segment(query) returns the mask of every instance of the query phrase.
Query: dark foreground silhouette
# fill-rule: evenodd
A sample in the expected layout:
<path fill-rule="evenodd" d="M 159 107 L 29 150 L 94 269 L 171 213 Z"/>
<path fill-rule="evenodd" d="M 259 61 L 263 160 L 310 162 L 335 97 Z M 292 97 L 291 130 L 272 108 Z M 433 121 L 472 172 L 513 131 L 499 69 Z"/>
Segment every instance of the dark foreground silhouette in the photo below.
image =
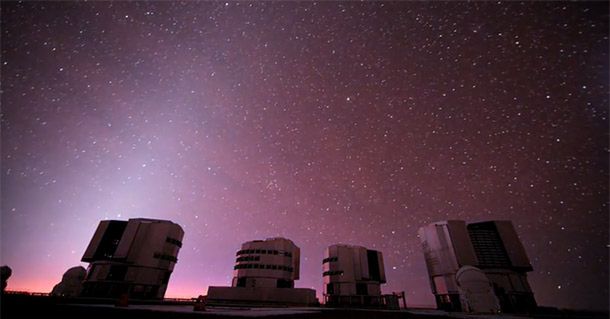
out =
<path fill-rule="evenodd" d="M 20 318 L 47 318 L 128 319 L 153 319 L 170 318 L 174 319 L 191 318 L 266 318 L 283 319 L 287 318 L 310 319 L 329 319 L 333 318 L 366 319 L 378 318 L 382 319 L 421 318 L 431 319 L 438 318 L 457 318 L 451 314 L 433 310 L 413 309 L 396 311 L 367 309 L 341 309 L 320 307 L 300 308 L 275 308 L 271 309 L 251 308 L 210 308 L 206 311 L 192 311 L 194 303 L 187 301 L 162 301 L 143 304 L 133 301 L 126 307 L 116 307 L 113 300 L 101 299 L 65 298 L 57 297 L 20 294 L 3 294 L 0 306 L 2 319 Z M 552 308 L 541 308 L 540 313 L 521 316 L 527 318 L 608 318 L 608 312 L 578 311 L 560 310 Z M 461 318 L 480 318 L 480 316 L 459 314 Z M 508 316 L 512 318 L 520 318 L 517 316 Z M 488 318 L 493 316 L 482 316 Z"/>

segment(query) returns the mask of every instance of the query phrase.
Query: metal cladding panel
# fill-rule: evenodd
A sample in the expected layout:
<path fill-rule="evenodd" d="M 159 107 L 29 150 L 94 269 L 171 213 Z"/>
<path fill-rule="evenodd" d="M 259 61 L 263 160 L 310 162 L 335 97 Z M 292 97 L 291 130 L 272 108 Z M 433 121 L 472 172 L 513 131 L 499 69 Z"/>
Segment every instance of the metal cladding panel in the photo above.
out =
<path fill-rule="evenodd" d="M 339 279 L 344 279 L 348 276 L 352 277 L 352 267 L 346 267 L 346 261 L 345 257 L 339 257 L 344 256 L 347 250 L 339 245 L 333 245 L 326 248 L 324 254 L 324 259 L 332 257 L 337 259 L 337 261 L 323 263 L 323 272 L 330 271 L 338 271 L 340 270 L 344 272 L 342 276 L 323 276 L 323 281 L 325 285 L 332 282 L 339 282 Z M 347 259 L 349 260 L 351 266 L 351 259 Z"/>
<path fill-rule="evenodd" d="M 166 259 L 162 259 L 154 256 L 165 256 L 178 257 L 180 247 L 167 241 L 168 237 L 179 241 L 183 240 L 184 232 L 178 224 L 163 220 L 141 219 L 130 219 L 118 247 L 114 257 L 131 264 L 149 267 L 155 267 L 172 271 L 176 263 Z"/>
<path fill-rule="evenodd" d="M 330 251 L 330 257 L 337 257 L 337 261 L 328 263 L 329 267 L 329 270 L 340 271 L 343 273 L 338 276 L 326 276 L 323 278 L 327 278 L 332 282 L 353 282 L 361 278 L 360 262 L 357 247 L 345 245 L 334 245 L 329 247 Z"/>
<path fill-rule="evenodd" d="M 494 221 L 499 235 L 510 260 L 512 267 L 528 271 L 533 270 L 532 266 L 524 248 L 517 234 L 511 221 Z"/>
<path fill-rule="evenodd" d="M 137 232 L 139 226 L 139 222 L 128 221 L 127 226 L 124 232 L 118 247 L 114 255 L 115 258 L 127 258 L 131 248 Z"/>
<path fill-rule="evenodd" d="M 88 246 L 85 251 L 81 260 L 86 262 L 92 260 L 95 254 L 104 234 L 108 227 L 110 221 L 101 221 L 98 225 L 94 234 Z"/>
<path fill-rule="evenodd" d="M 151 262 L 154 255 L 159 249 L 157 249 L 158 243 L 154 239 L 150 237 L 151 228 L 151 224 L 147 223 L 137 223 L 137 229 L 134 237 L 133 238 L 131 242 L 127 256 L 127 262 L 128 262 L 140 265 L 144 265 L 152 267 L 156 266 L 154 262 Z"/>
<path fill-rule="evenodd" d="M 331 245 L 325 251 L 324 258 L 336 258 L 335 261 L 323 263 L 323 271 L 340 271 L 342 275 L 336 275 L 324 276 L 324 283 L 345 283 L 353 284 L 364 281 L 380 281 L 381 284 L 386 282 L 382 253 L 375 250 L 369 250 L 363 246 L 341 245 Z"/>
<path fill-rule="evenodd" d="M 453 247 L 448 230 L 448 222 L 437 222 L 420 228 L 419 232 L 426 263 L 430 277 L 447 274 L 455 273 L 459 267 L 453 251 Z"/>
<path fill-rule="evenodd" d="M 185 233 L 181 226 L 177 224 L 173 223 L 169 226 L 170 230 L 169 229 L 169 234 L 171 237 L 180 241 L 182 241 L 184 238 Z"/>
<path fill-rule="evenodd" d="M 337 265 L 339 270 L 343 271 L 343 275 L 339 277 L 340 281 L 345 281 L 349 282 L 354 281 L 359 279 L 360 273 L 358 262 L 356 260 L 357 256 L 355 251 L 351 249 L 347 246 L 338 246 L 337 249 L 337 253 L 338 260 Z"/>
<path fill-rule="evenodd" d="M 433 225 L 429 225 L 422 227 L 418 230 L 418 237 L 420 238 L 421 246 L 425 261 L 428 272 L 430 277 L 438 273 L 435 265 L 439 262 L 434 253 L 435 242 L 439 240 L 433 235 L 435 229 Z"/>
<path fill-rule="evenodd" d="M 168 224 L 164 223 L 155 223 L 141 222 L 132 245 L 127 261 L 140 265 L 151 267 L 157 267 L 165 269 L 172 270 L 175 263 L 157 258 L 154 257 L 157 253 L 169 255 L 174 247 L 166 242 Z M 165 251 L 165 248 L 169 248 L 170 251 Z"/>
<path fill-rule="evenodd" d="M 465 222 L 463 221 L 452 220 L 447 222 L 448 227 L 447 228 L 449 235 L 449 241 L 453 248 L 453 252 L 457 263 L 459 267 L 467 265 L 475 266 L 478 263 L 475 251 L 470 238 Z"/>
<path fill-rule="evenodd" d="M 336 246 L 329 246 L 331 247 L 327 247 L 324 251 L 323 259 L 329 258 L 331 256 L 337 256 L 336 251 Z M 329 262 L 327 262 L 322 264 L 322 270 L 323 272 L 330 271 L 331 269 L 331 263 Z M 330 277 L 327 276 L 324 276 L 325 281 L 326 283 L 326 279 Z M 333 253 L 334 251 L 334 255 Z"/>
<path fill-rule="evenodd" d="M 184 235 L 185 234 L 183 229 L 178 224 L 172 223 L 171 224 L 167 224 L 166 229 L 167 227 L 167 237 L 177 240 L 181 242 L 183 241 Z M 177 257 L 178 257 L 179 250 L 182 248 L 178 246 L 173 244 L 169 244 L 171 245 L 165 245 L 164 247 L 164 251 L 170 255 Z"/>
<path fill-rule="evenodd" d="M 434 287 L 433 292 L 436 294 L 448 294 L 449 290 L 446 283 L 446 278 L 443 276 L 437 276 L 439 277 L 434 277 L 432 278 L 433 286 Z"/>

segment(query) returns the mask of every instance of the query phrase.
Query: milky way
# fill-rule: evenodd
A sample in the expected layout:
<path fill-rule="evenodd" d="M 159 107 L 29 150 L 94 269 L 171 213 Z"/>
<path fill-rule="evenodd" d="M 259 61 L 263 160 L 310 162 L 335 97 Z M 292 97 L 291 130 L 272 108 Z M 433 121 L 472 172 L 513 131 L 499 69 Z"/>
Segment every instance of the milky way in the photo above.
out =
<path fill-rule="evenodd" d="M 512 219 L 534 266 L 529 278 L 539 304 L 566 307 L 608 309 L 608 2 L 587 3 L 265 2 L 154 2 L 34 3 L 2 2 L 2 263 L 14 268 L 8 290 L 49 291 L 67 268 L 77 265 L 100 219 L 165 218 L 181 224 L 187 234 L 166 296 L 189 297 L 205 293 L 208 285 L 230 285 L 236 252 L 243 241 L 278 236 L 290 237 L 301 249 L 301 278 L 296 285 L 322 291 L 322 252 L 328 245 L 345 242 L 383 251 L 388 281 L 383 292 L 406 291 L 410 305 L 434 304 L 416 229 L 428 223 L 448 219 Z"/>

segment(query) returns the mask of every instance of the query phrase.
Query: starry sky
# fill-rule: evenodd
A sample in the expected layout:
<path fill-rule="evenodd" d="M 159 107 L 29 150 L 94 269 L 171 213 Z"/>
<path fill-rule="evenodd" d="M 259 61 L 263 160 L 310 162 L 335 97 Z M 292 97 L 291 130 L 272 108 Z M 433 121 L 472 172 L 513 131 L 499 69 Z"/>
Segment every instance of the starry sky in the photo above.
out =
<path fill-rule="evenodd" d="M 301 249 L 301 278 L 295 286 L 321 289 L 323 248 L 336 243 L 356 244 L 383 251 L 388 282 L 383 292 L 406 291 L 409 305 L 433 305 L 417 229 L 430 222 L 448 219 L 511 219 L 535 267 L 528 277 L 539 304 L 573 308 L 608 309 L 608 3 L 518 2 L 272 2 L 1 2 L 1 145 L 1 262 L 14 268 L 8 290 L 50 291 L 66 269 L 78 264 L 99 220 L 141 217 L 168 219 L 180 224 L 187 234 L 166 296 L 189 297 L 205 293 L 208 285 L 230 285 L 235 253 L 243 241 L 278 236 L 290 237 Z"/>

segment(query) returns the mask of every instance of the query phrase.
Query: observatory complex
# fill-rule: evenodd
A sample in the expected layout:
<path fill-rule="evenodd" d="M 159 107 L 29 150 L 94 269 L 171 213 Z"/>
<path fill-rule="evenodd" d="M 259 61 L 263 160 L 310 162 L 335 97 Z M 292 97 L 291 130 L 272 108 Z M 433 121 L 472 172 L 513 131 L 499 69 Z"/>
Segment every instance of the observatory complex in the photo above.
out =
<path fill-rule="evenodd" d="M 280 237 L 263 240 L 255 240 L 244 243 L 236 254 L 236 259 L 234 269 L 234 274 L 231 287 L 208 287 L 208 304 L 242 304 L 307 306 L 317 304 L 317 300 L 315 296 L 315 290 L 303 288 L 294 288 L 294 282 L 299 279 L 300 249 L 290 240 Z"/>
<path fill-rule="evenodd" d="M 530 262 L 513 226 L 510 221 L 487 221 L 468 224 L 460 220 L 451 220 L 433 223 L 420 229 L 419 233 L 428 270 L 431 286 L 439 309 L 454 311 L 494 313 L 500 311 L 507 313 L 526 313 L 536 309 L 536 302 L 527 280 L 527 272 L 532 271 Z"/>
<path fill-rule="evenodd" d="M 83 285 L 82 296 L 108 298 L 115 298 L 125 294 L 132 298 L 141 299 L 163 299 L 170 276 L 177 261 L 178 253 L 182 245 L 181 241 L 184 235 L 183 229 L 177 224 L 170 221 L 138 218 L 125 221 L 119 221 L 113 220 L 100 222 L 81 260 L 90 263 L 87 272 Z"/>

